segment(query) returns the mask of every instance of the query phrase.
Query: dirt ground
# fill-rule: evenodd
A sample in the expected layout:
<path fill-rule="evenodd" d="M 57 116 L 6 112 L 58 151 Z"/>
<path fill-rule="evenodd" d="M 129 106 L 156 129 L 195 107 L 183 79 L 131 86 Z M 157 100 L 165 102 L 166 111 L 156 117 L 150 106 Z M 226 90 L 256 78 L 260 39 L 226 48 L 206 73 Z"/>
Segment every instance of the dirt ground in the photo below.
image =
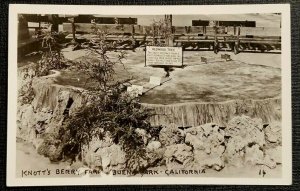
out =
<path fill-rule="evenodd" d="M 141 96 L 141 101 L 145 103 L 160 104 L 168 104 L 190 102 L 218 102 L 239 99 L 262 99 L 280 96 L 281 88 L 281 54 L 267 53 L 242 53 L 235 55 L 230 52 L 219 52 L 219 55 L 209 51 L 184 51 L 183 56 L 183 60 L 184 68 L 175 68 L 170 74 L 170 80 L 155 88 Z M 154 68 L 150 66 L 145 67 L 145 57 L 144 52 L 140 50 L 135 52 L 127 51 L 127 58 L 124 62 L 125 70 L 122 65 L 116 65 L 116 80 L 126 79 L 131 76 L 133 77 L 132 84 L 139 85 L 143 85 L 148 83 L 151 76 L 155 76 L 164 77 L 166 73 L 163 68 Z M 57 83 L 63 85 L 70 85 L 80 87 L 85 87 L 87 77 L 80 72 L 62 71 L 61 75 L 57 77 Z M 81 52 L 68 53 L 67 57 L 76 58 L 85 55 Z M 232 61 L 227 61 L 221 60 L 221 54 L 231 54 Z M 205 56 L 208 60 L 208 64 L 201 63 L 200 58 Z M 112 58 L 117 53 L 113 52 L 109 54 Z"/>
<path fill-rule="evenodd" d="M 69 169 L 69 164 L 65 162 L 54 163 L 50 162 L 49 158 L 43 156 L 38 154 L 37 152 L 31 144 L 20 141 L 18 143 L 17 141 L 16 156 L 16 160 L 17 158 L 16 165 L 16 176 L 18 177 L 22 177 L 22 171 L 30 170 L 34 171 L 45 170 L 47 169 L 53 171 L 51 172 L 55 172 L 56 169 Z M 47 175 L 43 176 L 38 176 L 41 177 L 47 177 Z"/>

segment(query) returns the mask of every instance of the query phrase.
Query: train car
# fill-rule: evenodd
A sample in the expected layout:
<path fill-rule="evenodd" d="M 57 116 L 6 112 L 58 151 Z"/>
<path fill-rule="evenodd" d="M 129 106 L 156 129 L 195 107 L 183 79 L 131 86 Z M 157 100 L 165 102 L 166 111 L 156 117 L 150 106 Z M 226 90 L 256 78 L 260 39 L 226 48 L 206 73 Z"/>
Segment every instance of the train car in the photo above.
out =
<path fill-rule="evenodd" d="M 74 18 L 74 22 L 77 23 L 91 23 L 91 20 L 95 18 L 94 16 L 90 15 L 79 15 L 75 17 Z"/>
<path fill-rule="evenodd" d="M 209 26 L 213 23 L 215 23 L 216 26 L 223 26 L 227 27 L 231 26 L 232 27 L 236 26 L 245 27 L 256 27 L 256 21 L 215 21 L 213 22 L 209 20 L 192 20 L 192 26 Z"/>
<path fill-rule="evenodd" d="M 224 27 L 231 26 L 247 27 L 256 27 L 256 22 L 254 21 L 217 21 L 217 26 L 226 26 Z"/>
<path fill-rule="evenodd" d="M 211 21 L 205 20 L 192 20 L 192 26 L 209 26 L 210 22 Z"/>
<path fill-rule="evenodd" d="M 137 23 L 137 18 L 132 18 L 130 17 L 126 18 L 110 17 L 95 17 L 97 18 L 93 18 L 95 19 L 95 23 L 100 24 L 123 24 L 136 25 Z"/>

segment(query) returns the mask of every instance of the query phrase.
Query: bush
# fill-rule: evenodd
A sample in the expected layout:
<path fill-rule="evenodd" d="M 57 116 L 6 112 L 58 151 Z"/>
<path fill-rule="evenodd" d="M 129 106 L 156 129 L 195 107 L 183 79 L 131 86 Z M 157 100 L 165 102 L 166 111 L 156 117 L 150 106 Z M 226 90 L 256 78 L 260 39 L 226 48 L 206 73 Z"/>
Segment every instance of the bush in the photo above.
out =
<path fill-rule="evenodd" d="M 41 51 L 37 52 L 43 55 L 37 64 L 36 67 L 37 76 L 42 76 L 49 75 L 50 70 L 57 69 L 63 69 L 68 67 L 68 61 L 64 57 L 61 52 L 61 47 L 59 43 L 59 40 L 61 40 L 61 34 L 55 32 L 49 31 L 40 31 L 43 33 L 35 38 L 38 38 L 41 42 Z M 36 54 L 36 52 L 35 52 L 31 54 Z"/>
<path fill-rule="evenodd" d="M 93 62 L 89 62 L 84 60 L 78 64 L 78 69 L 90 76 L 89 80 L 97 82 L 97 86 L 90 90 L 89 92 L 93 98 L 91 103 L 83 106 L 73 115 L 67 117 L 62 125 L 64 131 L 59 139 L 63 140 L 64 150 L 70 151 L 64 153 L 65 157 L 74 157 L 82 155 L 82 147 L 89 144 L 92 138 L 96 137 L 102 141 L 107 131 L 111 136 L 114 143 L 121 145 L 127 156 L 127 161 L 126 168 L 133 169 L 137 172 L 142 170 L 146 167 L 142 164 L 137 164 L 142 160 L 147 160 L 144 138 L 138 133 L 137 129 L 143 129 L 154 137 L 158 137 L 160 128 L 152 127 L 148 119 L 152 115 L 152 111 L 142 108 L 138 98 L 131 97 L 123 90 L 127 87 L 123 84 L 131 79 L 119 82 L 114 80 L 114 68 L 115 64 L 123 64 L 121 59 L 124 59 L 124 52 L 120 52 L 117 61 L 112 62 L 106 54 L 108 50 L 114 46 L 113 43 L 107 43 L 103 38 L 103 33 L 98 33 L 101 35 L 97 41 L 93 40 L 88 43 L 90 51 L 95 54 L 98 59 Z"/>
<path fill-rule="evenodd" d="M 65 149 L 73 152 L 65 153 L 66 157 L 70 157 L 74 158 L 81 155 L 81 150 L 83 145 L 89 145 L 89 143 L 93 137 L 97 137 L 99 140 L 103 140 L 107 131 L 111 135 L 113 142 L 122 146 L 127 155 L 128 162 L 126 167 L 130 169 L 134 169 L 138 172 L 145 166 L 141 165 L 137 165 L 138 161 L 143 160 L 148 160 L 146 153 L 144 138 L 138 133 L 137 129 L 143 129 L 154 137 L 158 137 L 158 135 L 160 128 L 154 127 L 151 126 L 148 120 L 152 114 L 150 110 L 141 108 L 141 106 L 136 98 L 133 99 L 126 94 L 117 90 L 115 91 L 111 91 L 110 94 L 99 94 L 99 97 L 92 103 L 83 107 L 75 114 L 67 118 L 64 123 L 63 128 L 65 132 L 62 136 L 61 140 L 63 140 L 64 147 L 69 149 Z"/>
<path fill-rule="evenodd" d="M 156 21 L 154 20 L 150 26 L 152 27 L 152 30 L 153 40 L 151 44 L 151 45 L 156 46 L 167 46 L 168 44 L 167 40 L 171 35 L 172 33 L 171 28 L 168 24 L 167 18 Z M 163 40 L 162 42 L 160 38 L 164 39 Z"/>

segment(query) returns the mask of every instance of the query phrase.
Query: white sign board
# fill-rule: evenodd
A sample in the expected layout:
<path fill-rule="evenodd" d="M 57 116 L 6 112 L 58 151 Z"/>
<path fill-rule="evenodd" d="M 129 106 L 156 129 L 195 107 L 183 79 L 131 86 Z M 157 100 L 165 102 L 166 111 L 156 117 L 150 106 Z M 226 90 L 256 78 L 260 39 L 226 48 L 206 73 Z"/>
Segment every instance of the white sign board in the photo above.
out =
<path fill-rule="evenodd" d="M 139 95 L 142 95 L 143 93 L 143 86 L 136 85 L 132 85 L 132 89 L 138 92 Z"/>
<path fill-rule="evenodd" d="M 161 85 L 161 77 L 151 76 L 150 77 L 150 82 L 149 83 L 153 85 Z"/>
<path fill-rule="evenodd" d="M 146 46 L 146 56 L 145 65 L 148 66 L 182 66 L 182 47 L 166 47 L 150 46 Z"/>
<path fill-rule="evenodd" d="M 143 93 L 143 86 L 133 85 L 128 87 L 127 86 L 127 91 L 130 95 L 134 97 L 138 97 L 138 95 L 142 95 Z"/>

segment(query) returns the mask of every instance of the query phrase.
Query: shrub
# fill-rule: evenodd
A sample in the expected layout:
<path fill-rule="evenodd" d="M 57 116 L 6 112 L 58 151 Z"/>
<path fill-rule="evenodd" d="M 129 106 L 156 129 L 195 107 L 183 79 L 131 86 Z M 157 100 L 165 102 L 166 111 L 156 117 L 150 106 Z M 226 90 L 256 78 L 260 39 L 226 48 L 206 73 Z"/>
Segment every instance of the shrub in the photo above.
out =
<path fill-rule="evenodd" d="M 36 66 L 37 77 L 38 76 L 44 76 L 49 74 L 50 70 L 67 68 L 69 66 L 68 64 L 69 60 L 68 62 L 64 57 L 61 52 L 61 47 L 59 43 L 59 40 L 61 40 L 61 35 L 58 33 L 50 31 L 41 31 L 41 35 L 39 35 L 35 38 L 38 38 L 41 42 L 41 51 L 37 52 L 43 55 L 41 58 L 38 62 Z M 32 53 L 36 55 L 36 52 Z"/>
<path fill-rule="evenodd" d="M 151 45 L 156 46 L 167 46 L 168 44 L 167 40 L 171 35 L 172 32 L 170 26 L 169 27 L 168 22 L 165 17 L 165 19 L 157 20 L 159 21 L 154 20 L 150 26 L 152 27 L 153 43 L 152 41 Z M 163 39 L 163 41 L 160 40 Z"/>
<path fill-rule="evenodd" d="M 140 160 L 147 160 L 145 148 L 145 144 L 143 137 L 137 132 L 137 128 L 142 129 L 153 136 L 158 137 L 159 130 L 153 130 L 159 128 L 152 127 L 148 120 L 152 113 L 150 110 L 142 108 L 138 98 L 131 97 L 123 90 L 127 87 L 123 84 L 131 79 L 127 79 L 121 82 L 114 79 L 114 66 L 117 64 L 123 64 L 121 59 L 124 59 L 124 52 L 120 52 L 117 61 L 111 61 L 106 54 L 108 50 L 113 48 L 114 44 L 105 42 L 105 35 L 100 32 L 98 40 L 92 40 L 87 44 L 88 48 L 98 58 L 93 62 L 83 60 L 78 65 L 78 69 L 89 75 L 89 80 L 97 81 L 97 86 L 89 90 L 89 92 L 93 98 L 91 103 L 83 106 L 73 115 L 67 117 L 63 124 L 64 133 L 62 133 L 60 139 L 63 140 L 64 148 L 69 151 L 64 153 L 65 157 L 73 157 L 82 155 L 82 145 L 88 145 L 92 138 L 96 137 L 101 140 L 108 131 L 115 144 L 120 144 L 127 155 L 127 162 L 126 167 L 137 172 L 141 171 L 146 167 L 142 164 L 138 164 Z"/>

